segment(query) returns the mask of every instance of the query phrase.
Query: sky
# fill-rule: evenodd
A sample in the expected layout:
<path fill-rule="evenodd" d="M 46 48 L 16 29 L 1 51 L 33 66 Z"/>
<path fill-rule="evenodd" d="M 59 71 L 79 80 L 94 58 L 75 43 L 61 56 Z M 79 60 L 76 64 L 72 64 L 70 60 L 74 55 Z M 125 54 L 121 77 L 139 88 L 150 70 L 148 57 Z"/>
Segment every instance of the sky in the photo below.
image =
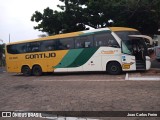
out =
<path fill-rule="evenodd" d="M 56 6 L 59 4 L 64 4 L 57 0 L 0 0 L 0 43 L 1 45 L 3 39 L 3 43 L 8 43 L 9 41 L 9 33 L 10 35 L 10 41 L 13 42 L 24 40 L 27 40 L 34 39 L 38 38 L 38 35 L 43 34 L 43 33 L 37 30 L 32 29 L 34 28 L 32 27 L 37 25 L 37 23 L 35 23 L 30 20 L 32 15 L 35 11 L 38 11 L 43 12 L 44 9 L 48 7 L 54 10 L 61 10 Z"/>

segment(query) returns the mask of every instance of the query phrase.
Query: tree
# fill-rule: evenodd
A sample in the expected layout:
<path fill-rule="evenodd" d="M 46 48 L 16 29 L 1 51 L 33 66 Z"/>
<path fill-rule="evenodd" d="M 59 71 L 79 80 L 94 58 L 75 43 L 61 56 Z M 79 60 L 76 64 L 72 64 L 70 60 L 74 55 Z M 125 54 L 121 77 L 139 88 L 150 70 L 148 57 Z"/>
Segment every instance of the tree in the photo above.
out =
<path fill-rule="evenodd" d="M 36 12 L 32 15 L 31 20 L 31 21 L 40 22 L 40 24 L 38 24 L 38 25 L 34 27 L 34 29 L 38 29 L 39 31 L 46 32 L 50 35 L 53 34 L 58 34 L 61 29 L 62 31 L 62 21 L 61 16 L 64 14 L 61 12 L 55 11 L 51 9 L 48 7 L 45 9 L 44 10 L 43 14 L 37 11 L 34 11 Z"/>
<path fill-rule="evenodd" d="M 120 21 L 124 21 L 126 26 L 133 27 L 139 29 L 142 33 L 150 35 L 153 34 L 157 33 L 158 28 L 160 25 L 160 20 L 159 22 L 160 16 L 160 0 L 140 0 L 136 1 L 132 0 L 126 0 L 126 3 L 124 0 L 124 10 L 123 8 L 124 13 L 119 13 L 124 17 L 121 17 Z"/>
<path fill-rule="evenodd" d="M 3 55 L 5 54 L 5 50 L 4 47 L 5 49 L 5 44 L 0 44 L 0 66 L 4 65 L 4 56 Z"/>
<path fill-rule="evenodd" d="M 132 27 L 137 29 L 141 31 L 142 33 L 147 34 L 155 34 L 160 26 L 160 4 L 160 0 L 137 0 L 139 1 L 131 0 L 88 0 L 90 1 L 86 4 L 88 9 L 87 10 L 88 16 L 90 15 L 92 16 L 87 18 L 89 18 L 89 23 L 96 27 L 98 23 L 99 24 L 100 24 L 102 28 L 110 18 L 114 20 L 114 26 L 123 26 Z"/>
<path fill-rule="evenodd" d="M 88 25 L 95 28 L 104 27 L 108 25 L 108 20 L 110 19 L 114 20 L 114 26 L 124 26 L 136 28 L 145 34 L 155 34 L 160 26 L 160 0 L 137 0 L 139 1 L 131 0 L 60 0 L 60 1 L 65 3 L 64 7 L 59 5 L 57 6 L 63 10 L 60 12 L 52 10 L 49 8 L 44 9 L 44 10 L 43 14 L 37 11 L 32 15 L 31 20 L 39 23 L 38 25 L 33 28 L 37 29 L 43 32 L 46 32 L 50 34 L 48 35 L 54 34 L 70 32 L 82 30 L 86 29 L 85 25 Z"/>
<path fill-rule="evenodd" d="M 31 20 L 31 21 L 35 22 L 39 22 L 39 24 L 38 25 L 34 27 L 34 29 L 38 29 L 39 31 L 46 32 L 50 35 L 54 34 L 70 32 L 84 30 L 85 28 L 84 23 L 83 25 L 84 17 L 81 16 L 83 15 L 82 12 L 83 8 L 79 7 L 79 4 L 77 4 L 76 0 L 60 0 L 64 2 L 65 2 L 65 6 L 59 6 L 61 5 L 57 6 L 63 10 L 64 11 L 60 12 L 52 10 L 49 8 L 44 9 L 44 11 L 45 12 L 41 13 L 37 11 L 32 15 Z"/>

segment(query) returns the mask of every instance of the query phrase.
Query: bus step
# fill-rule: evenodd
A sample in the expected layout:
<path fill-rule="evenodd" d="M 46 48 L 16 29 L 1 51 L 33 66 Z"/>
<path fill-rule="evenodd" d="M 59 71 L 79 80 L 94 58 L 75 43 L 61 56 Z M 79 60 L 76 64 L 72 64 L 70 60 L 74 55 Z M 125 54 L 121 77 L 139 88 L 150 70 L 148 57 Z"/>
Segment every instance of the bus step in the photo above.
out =
<path fill-rule="evenodd" d="M 136 69 L 139 70 L 145 70 L 146 68 L 145 64 L 136 64 Z"/>

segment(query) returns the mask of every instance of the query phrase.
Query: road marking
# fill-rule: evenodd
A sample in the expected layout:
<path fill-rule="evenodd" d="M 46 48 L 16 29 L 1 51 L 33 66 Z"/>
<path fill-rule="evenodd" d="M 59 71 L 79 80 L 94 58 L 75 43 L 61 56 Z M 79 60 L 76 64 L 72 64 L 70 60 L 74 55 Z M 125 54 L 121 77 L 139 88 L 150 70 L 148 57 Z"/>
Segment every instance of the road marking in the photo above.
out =
<path fill-rule="evenodd" d="M 143 76 L 139 77 L 129 77 L 129 74 L 127 72 L 126 75 L 125 80 L 137 80 L 141 81 L 139 80 L 146 81 L 159 81 L 160 80 L 160 76 L 147 76 L 141 77 Z"/>
<path fill-rule="evenodd" d="M 122 79 L 114 80 L 84 80 L 80 79 L 72 80 L 44 80 L 36 79 L 33 81 L 47 81 L 60 82 L 100 82 L 113 81 L 126 81 Z"/>

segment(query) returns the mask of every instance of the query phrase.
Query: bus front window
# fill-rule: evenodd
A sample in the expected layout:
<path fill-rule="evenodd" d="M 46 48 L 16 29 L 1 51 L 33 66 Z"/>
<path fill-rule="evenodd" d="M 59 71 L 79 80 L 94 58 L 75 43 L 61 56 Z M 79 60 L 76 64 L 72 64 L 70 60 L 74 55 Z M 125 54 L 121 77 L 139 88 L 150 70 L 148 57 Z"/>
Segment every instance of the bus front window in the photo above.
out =
<path fill-rule="evenodd" d="M 145 59 L 145 56 L 148 56 L 147 47 L 143 39 L 141 39 L 135 38 L 137 39 L 125 40 L 127 41 L 122 41 L 122 52 L 125 54 L 127 54 L 135 56 L 137 60 L 140 59 L 141 60 Z"/>
<path fill-rule="evenodd" d="M 131 56 L 132 53 L 130 49 L 130 43 L 128 42 L 122 41 L 122 52 L 125 54 L 130 54 Z"/>

